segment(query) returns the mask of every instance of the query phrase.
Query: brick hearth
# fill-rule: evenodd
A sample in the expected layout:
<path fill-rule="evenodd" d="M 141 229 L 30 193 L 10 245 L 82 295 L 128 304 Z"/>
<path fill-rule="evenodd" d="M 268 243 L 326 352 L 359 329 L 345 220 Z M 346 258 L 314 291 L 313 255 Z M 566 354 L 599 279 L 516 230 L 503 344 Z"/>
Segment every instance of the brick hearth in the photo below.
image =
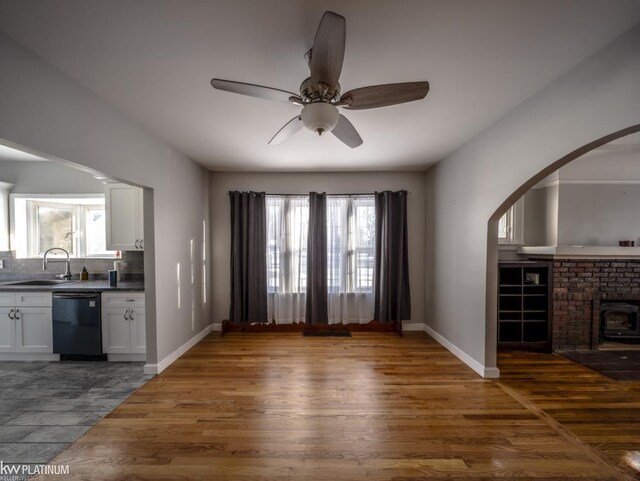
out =
<path fill-rule="evenodd" d="M 573 260 L 554 260 L 553 265 L 553 302 L 552 327 L 553 335 L 552 344 L 553 350 L 584 349 L 597 349 L 599 332 L 599 319 L 600 301 L 605 300 L 640 300 L 640 260 Z"/>

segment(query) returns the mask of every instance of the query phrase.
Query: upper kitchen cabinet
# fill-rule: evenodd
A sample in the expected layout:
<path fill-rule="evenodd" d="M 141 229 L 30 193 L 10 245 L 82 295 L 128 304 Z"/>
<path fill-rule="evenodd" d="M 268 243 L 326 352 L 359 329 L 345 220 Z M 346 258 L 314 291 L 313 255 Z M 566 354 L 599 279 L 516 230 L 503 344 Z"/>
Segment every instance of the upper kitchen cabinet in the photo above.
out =
<path fill-rule="evenodd" d="M 106 249 L 111 250 L 130 251 L 132 250 L 144 250 L 143 221 L 143 189 L 125 184 L 105 184 L 106 235 Z"/>

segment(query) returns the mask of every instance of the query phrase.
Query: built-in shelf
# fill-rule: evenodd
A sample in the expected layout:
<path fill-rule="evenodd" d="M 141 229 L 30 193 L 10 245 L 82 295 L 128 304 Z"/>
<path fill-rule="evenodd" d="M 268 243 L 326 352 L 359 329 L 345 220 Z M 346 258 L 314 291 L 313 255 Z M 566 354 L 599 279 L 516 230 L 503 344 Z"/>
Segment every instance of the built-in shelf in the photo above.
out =
<path fill-rule="evenodd" d="M 584 258 L 591 258 L 595 259 L 608 258 L 622 259 L 633 258 L 640 258 L 640 247 L 597 246 L 522 246 L 517 251 L 518 254 L 539 258 L 561 259 Z"/>
<path fill-rule="evenodd" d="M 498 347 L 502 349 L 512 349 L 548 351 L 551 345 L 550 340 L 550 314 L 551 310 L 549 290 L 550 280 L 550 266 L 548 262 L 507 262 L 499 264 L 498 315 Z"/>

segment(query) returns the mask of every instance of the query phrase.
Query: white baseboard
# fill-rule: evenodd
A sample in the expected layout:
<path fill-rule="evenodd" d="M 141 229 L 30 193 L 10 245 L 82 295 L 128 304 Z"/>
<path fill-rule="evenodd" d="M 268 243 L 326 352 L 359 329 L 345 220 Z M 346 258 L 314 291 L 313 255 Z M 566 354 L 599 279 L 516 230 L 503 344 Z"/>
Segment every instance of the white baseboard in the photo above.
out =
<path fill-rule="evenodd" d="M 448 350 L 464 363 L 484 378 L 499 378 L 499 369 L 494 367 L 487 368 L 483 365 L 474 359 L 465 352 L 456 346 L 443 336 L 424 323 L 424 331 L 440 344 Z"/>
<path fill-rule="evenodd" d="M 212 324 L 212 331 L 217 332 L 221 332 L 222 330 L 222 324 L 218 323 L 214 323 L 216 324 Z"/>
<path fill-rule="evenodd" d="M 60 361 L 60 355 L 51 353 L 0 353 L 0 361 Z"/>
<path fill-rule="evenodd" d="M 135 362 L 146 361 L 146 354 L 140 354 L 142 353 L 134 354 L 121 354 L 113 353 L 107 355 L 108 361 L 113 362 Z"/>
<path fill-rule="evenodd" d="M 402 330 L 405 331 L 418 331 L 422 332 L 425 331 L 425 324 L 421 323 L 406 323 L 406 322 L 402 324 Z"/>
<path fill-rule="evenodd" d="M 211 324 L 206 327 L 203 330 L 156 364 L 151 364 L 147 363 L 144 367 L 144 374 L 158 374 L 162 372 L 185 353 L 200 341 L 207 335 L 214 330 L 214 325 Z"/>

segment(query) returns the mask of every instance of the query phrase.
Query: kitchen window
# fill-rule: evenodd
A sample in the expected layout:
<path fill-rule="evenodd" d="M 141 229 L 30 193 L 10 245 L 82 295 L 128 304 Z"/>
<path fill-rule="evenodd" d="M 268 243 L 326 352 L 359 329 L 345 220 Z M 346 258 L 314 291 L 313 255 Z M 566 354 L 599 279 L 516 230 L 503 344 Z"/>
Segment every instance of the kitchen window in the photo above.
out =
<path fill-rule="evenodd" d="M 524 200 L 521 198 L 507 210 L 507 211 L 500 219 L 498 225 L 498 240 L 500 244 L 522 245 L 524 241 Z"/>
<path fill-rule="evenodd" d="M 44 195 L 31 195 L 13 194 L 11 222 L 12 226 L 12 250 L 16 251 L 16 258 L 41 258 L 49 248 L 60 247 L 68 251 L 72 258 L 108 258 L 115 257 L 116 252 L 106 250 L 106 235 L 105 202 L 103 194 L 76 196 Z"/>

